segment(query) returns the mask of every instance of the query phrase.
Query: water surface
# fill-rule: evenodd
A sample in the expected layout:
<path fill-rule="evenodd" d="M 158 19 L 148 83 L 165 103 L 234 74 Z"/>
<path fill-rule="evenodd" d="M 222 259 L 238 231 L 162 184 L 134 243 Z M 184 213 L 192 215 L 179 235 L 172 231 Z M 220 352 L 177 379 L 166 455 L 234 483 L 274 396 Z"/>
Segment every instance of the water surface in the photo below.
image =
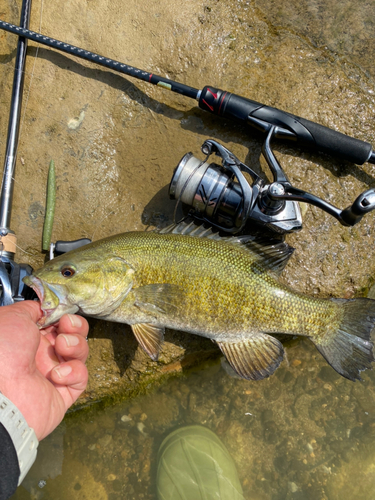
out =
<path fill-rule="evenodd" d="M 289 361 L 283 363 L 273 376 L 261 382 L 251 382 L 231 377 L 223 367 L 222 360 L 203 366 L 167 383 L 151 394 L 102 410 L 79 412 L 68 417 L 52 435 L 41 442 L 37 461 L 15 496 L 14 500 L 39 499 L 49 500 L 64 499 L 142 499 L 155 500 L 156 457 L 158 448 L 166 435 L 178 427 L 191 424 L 204 425 L 216 433 L 227 447 L 235 461 L 246 499 L 267 500 L 301 499 L 306 500 L 373 500 L 375 492 L 375 372 L 363 374 L 363 381 L 354 383 L 343 378 L 330 368 L 308 340 L 293 341 L 285 346 Z"/>

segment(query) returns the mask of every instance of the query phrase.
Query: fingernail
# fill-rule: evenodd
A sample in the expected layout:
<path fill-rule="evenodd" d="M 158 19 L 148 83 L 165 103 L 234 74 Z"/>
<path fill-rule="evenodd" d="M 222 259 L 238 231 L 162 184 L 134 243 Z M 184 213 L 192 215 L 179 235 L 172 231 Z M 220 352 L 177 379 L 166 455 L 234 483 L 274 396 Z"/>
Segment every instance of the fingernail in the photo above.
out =
<path fill-rule="evenodd" d="M 83 323 L 82 322 L 82 318 L 81 320 L 80 316 L 69 314 L 68 315 L 68 316 L 70 320 L 73 327 L 79 328 L 81 327 Z"/>
<path fill-rule="evenodd" d="M 70 365 L 61 365 L 53 370 L 55 370 L 55 371 L 58 375 L 60 379 L 64 378 L 72 372 L 72 369 Z"/>
<path fill-rule="evenodd" d="M 79 339 L 77 336 L 73 335 L 68 335 L 62 334 L 62 335 L 64 338 L 68 347 L 70 347 L 75 346 L 79 344 Z"/>

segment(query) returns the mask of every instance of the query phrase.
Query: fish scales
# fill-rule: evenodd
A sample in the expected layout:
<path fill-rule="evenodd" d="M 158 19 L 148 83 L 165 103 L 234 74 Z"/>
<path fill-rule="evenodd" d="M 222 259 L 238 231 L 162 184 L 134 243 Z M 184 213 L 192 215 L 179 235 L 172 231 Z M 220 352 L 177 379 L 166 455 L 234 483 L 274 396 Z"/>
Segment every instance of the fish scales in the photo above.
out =
<path fill-rule="evenodd" d="M 80 248 L 54 259 L 25 280 L 38 293 L 44 315 L 40 322 L 41 326 L 55 322 L 66 312 L 78 312 L 85 315 L 130 324 L 140 345 L 156 361 L 162 345 L 165 326 L 210 338 L 216 342 L 234 369 L 244 378 L 256 380 L 270 376 L 283 360 L 283 345 L 271 335 L 278 333 L 307 336 L 336 371 L 345 377 L 356 381 L 361 371 L 370 367 L 374 358 L 370 334 L 375 322 L 375 302 L 368 299 L 320 299 L 295 292 L 279 282 L 278 277 L 292 252 L 287 244 L 250 236 L 222 238 L 206 230 L 183 224 L 161 232 L 132 232 L 110 237 Z"/>
<path fill-rule="evenodd" d="M 192 246 L 191 237 L 171 234 L 161 237 L 156 233 L 146 232 L 144 233 L 129 233 L 126 239 L 118 241 L 115 250 L 109 242 L 108 250 L 124 257 L 136 270 L 134 282 L 134 288 L 154 283 L 172 283 L 181 287 L 182 294 L 175 298 L 180 302 L 183 295 L 183 306 L 187 318 L 194 318 L 193 327 L 213 334 L 222 332 L 228 334 L 248 333 L 250 331 L 310 335 L 318 335 L 323 331 L 328 319 L 335 321 L 340 310 L 336 305 L 320 299 L 312 298 L 291 291 L 285 286 L 281 285 L 258 265 L 258 272 L 254 271 L 255 260 L 244 247 L 234 245 L 228 242 L 220 244 L 216 241 L 194 238 Z M 171 322 L 170 327 L 175 327 Z"/>

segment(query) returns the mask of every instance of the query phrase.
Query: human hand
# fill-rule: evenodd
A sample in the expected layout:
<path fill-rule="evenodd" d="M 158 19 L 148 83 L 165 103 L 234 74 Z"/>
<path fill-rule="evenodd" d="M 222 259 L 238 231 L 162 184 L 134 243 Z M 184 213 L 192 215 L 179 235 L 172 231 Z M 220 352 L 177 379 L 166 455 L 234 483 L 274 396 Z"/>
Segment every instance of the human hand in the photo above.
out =
<path fill-rule="evenodd" d="M 32 429 L 40 441 L 56 428 L 63 418 L 68 408 L 76 401 L 87 385 L 88 375 L 85 364 L 88 354 L 88 345 L 86 341 L 88 326 L 86 319 L 75 315 L 64 315 L 57 324 L 42 330 L 38 329 L 36 322 L 42 315 L 39 303 L 34 301 L 26 301 L 7 306 L 0 307 L 0 391 L 17 406 Z"/>

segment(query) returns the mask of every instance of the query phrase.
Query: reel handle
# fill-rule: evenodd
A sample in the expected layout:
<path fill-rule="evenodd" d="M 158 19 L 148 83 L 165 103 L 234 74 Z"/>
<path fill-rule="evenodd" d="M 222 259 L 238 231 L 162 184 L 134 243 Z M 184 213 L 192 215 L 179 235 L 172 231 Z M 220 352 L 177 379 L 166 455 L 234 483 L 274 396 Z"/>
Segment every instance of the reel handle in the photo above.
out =
<path fill-rule="evenodd" d="M 313 205 L 319 208 L 333 216 L 344 226 L 353 226 L 359 222 L 364 215 L 375 209 L 375 189 L 370 189 L 359 195 L 352 205 L 343 210 L 341 210 L 327 202 L 312 194 L 289 185 L 284 185 L 281 183 L 274 183 L 269 186 L 269 188 L 266 195 L 272 200 L 290 200 L 308 203 Z M 274 186 L 279 186 L 281 189 L 273 189 Z"/>
<path fill-rule="evenodd" d="M 343 210 L 341 214 L 341 218 L 346 223 L 344 224 L 352 226 L 361 220 L 364 215 L 370 212 L 375 209 L 375 189 L 369 189 L 358 196 L 352 205 Z"/>
<path fill-rule="evenodd" d="M 247 123 L 263 132 L 268 132 L 271 126 L 277 127 L 275 137 L 296 142 L 299 146 L 307 148 L 313 151 L 326 153 L 336 158 L 349 161 L 361 165 L 368 161 L 375 164 L 375 156 L 371 144 L 351 137 L 316 123 L 286 112 L 228 92 L 208 86 L 201 91 L 199 98 L 199 107 L 214 114 L 227 118 L 235 119 Z"/>

